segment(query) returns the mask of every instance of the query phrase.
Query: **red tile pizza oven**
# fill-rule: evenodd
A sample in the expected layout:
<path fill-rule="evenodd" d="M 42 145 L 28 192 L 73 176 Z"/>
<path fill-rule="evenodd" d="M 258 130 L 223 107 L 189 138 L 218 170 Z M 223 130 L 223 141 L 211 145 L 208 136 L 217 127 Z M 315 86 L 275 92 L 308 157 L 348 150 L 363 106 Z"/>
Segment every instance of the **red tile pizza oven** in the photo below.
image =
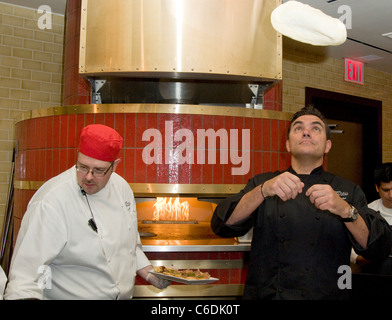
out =
<path fill-rule="evenodd" d="M 124 147 L 120 155 L 122 160 L 117 170 L 129 183 L 136 197 L 140 232 L 144 250 L 153 264 L 205 270 L 220 280 L 212 284 L 189 286 L 175 283 L 163 291 L 157 290 L 140 279 L 136 281 L 135 297 L 236 297 L 241 295 L 245 279 L 249 242 L 238 239 L 222 239 L 213 234 L 210 228 L 210 221 L 215 205 L 221 199 L 242 189 L 249 178 L 260 172 L 287 168 L 289 164 L 289 156 L 285 149 L 285 136 L 291 115 L 281 111 L 281 37 L 273 29 L 269 21 L 270 12 L 281 2 L 276 0 L 212 1 L 191 0 L 175 1 L 160 0 L 134 1 L 95 1 L 68 0 L 67 5 L 64 74 L 63 106 L 27 112 L 16 124 L 16 138 L 17 142 L 15 179 L 14 240 L 28 202 L 36 190 L 47 180 L 75 164 L 78 138 L 82 128 L 87 124 L 100 123 L 112 126 L 124 137 Z"/>

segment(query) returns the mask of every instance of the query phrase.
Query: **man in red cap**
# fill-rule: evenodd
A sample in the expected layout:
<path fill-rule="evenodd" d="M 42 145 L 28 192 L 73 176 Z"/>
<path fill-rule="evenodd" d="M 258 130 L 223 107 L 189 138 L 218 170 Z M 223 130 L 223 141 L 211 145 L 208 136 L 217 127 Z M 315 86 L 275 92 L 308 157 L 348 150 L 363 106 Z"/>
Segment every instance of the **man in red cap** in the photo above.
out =
<path fill-rule="evenodd" d="M 24 215 L 12 258 L 9 280 L 4 297 L 7 299 L 132 299 L 135 276 L 139 275 L 156 287 L 162 289 L 171 283 L 147 272 L 153 268 L 141 248 L 140 238 L 137 229 L 136 206 L 132 190 L 124 179 L 114 172 L 119 162 L 118 155 L 123 143 L 122 137 L 113 129 L 104 125 L 94 124 L 83 128 L 80 139 L 76 165 L 46 182 L 33 196 Z"/>
<path fill-rule="evenodd" d="M 118 154 L 122 147 L 123 141 L 122 137 L 113 129 L 103 125 L 96 124 L 87 126 L 83 129 L 80 138 L 76 168 L 78 173 L 77 177 L 79 186 L 88 194 L 95 194 L 105 187 L 111 175 L 105 173 L 114 172 L 121 159 L 118 159 Z M 93 170 L 89 170 L 89 168 L 94 168 Z M 99 179 L 96 179 L 97 175 Z"/>

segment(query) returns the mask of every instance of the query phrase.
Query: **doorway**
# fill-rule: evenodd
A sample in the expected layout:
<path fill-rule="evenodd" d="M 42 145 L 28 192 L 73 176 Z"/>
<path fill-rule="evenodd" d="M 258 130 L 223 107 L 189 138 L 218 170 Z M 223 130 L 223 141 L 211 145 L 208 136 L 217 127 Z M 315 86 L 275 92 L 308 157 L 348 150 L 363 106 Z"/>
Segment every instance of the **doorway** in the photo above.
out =
<path fill-rule="evenodd" d="M 361 186 L 363 182 L 363 171 L 357 169 L 363 167 L 363 139 L 362 135 L 363 129 L 363 125 L 359 123 L 350 122 L 326 118 L 328 124 L 336 124 L 336 130 L 333 130 L 331 135 L 332 147 L 327 156 L 327 165 L 328 171 L 344 177 L 345 178 Z"/>
<path fill-rule="evenodd" d="M 368 203 L 380 197 L 375 189 L 373 181 L 373 172 L 377 165 L 382 164 L 382 102 L 380 101 L 306 87 L 305 92 L 305 105 L 312 104 L 324 114 L 329 124 L 338 124 L 337 130 L 343 133 L 333 133 L 331 138 L 332 142 L 332 148 L 327 158 L 328 171 L 341 176 L 359 185 L 365 193 Z"/>

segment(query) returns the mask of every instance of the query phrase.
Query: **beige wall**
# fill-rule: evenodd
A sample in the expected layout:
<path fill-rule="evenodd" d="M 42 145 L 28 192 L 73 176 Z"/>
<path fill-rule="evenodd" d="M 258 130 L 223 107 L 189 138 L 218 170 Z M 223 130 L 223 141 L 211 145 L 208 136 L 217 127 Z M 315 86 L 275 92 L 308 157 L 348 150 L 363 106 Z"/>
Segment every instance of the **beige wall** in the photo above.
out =
<path fill-rule="evenodd" d="M 283 111 L 294 112 L 304 106 L 305 100 L 305 87 L 311 87 L 324 90 L 367 98 L 382 101 L 382 145 L 383 162 L 392 161 L 392 74 L 379 71 L 365 66 L 365 85 L 360 85 L 344 81 L 344 61 L 330 58 L 326 58 L 319 55 L 308 52 L 304 52 L 284 47 L 283 58 Z"/>
<path fill-rule="evenodd" d="M 60 105 L 61 100 L 63 60 L 64 24 L 64 16 L 52 14 L 52 29 L 38 29 L 38 20 L 40 16 L 36 10 L 29 9 L 0 2 L 0 233 L 1 231 L 5 210 L 11 171 L 12 152 L 14 145 L 14 120 L 23 111 Z"/>
<path fill-rule="evenodd" d="M 11 162 L 14 143 L 14 120 L 22 111 L 50 107 L 61 104 L 61 92 L 63 61 L 64 16 L 53 15 L 53 29 L 40 30 L 37 23 L 39 15 L 35 10 L 5 4 L 0 2 L 0 140 L 0 228 L 3 220 L 10 177 Z M 348 83 L 343 81 L 343 60 L 328 59 L 306 52 L 300 52 L 285 48 L 283 64 L 283 111 L 295 112 L 305 104 L 305 86 L 379 100 L 383 101 L 383 161 L 392 161 L 392 74 L 385 73 L 365 67 L 365 86 Z"/>

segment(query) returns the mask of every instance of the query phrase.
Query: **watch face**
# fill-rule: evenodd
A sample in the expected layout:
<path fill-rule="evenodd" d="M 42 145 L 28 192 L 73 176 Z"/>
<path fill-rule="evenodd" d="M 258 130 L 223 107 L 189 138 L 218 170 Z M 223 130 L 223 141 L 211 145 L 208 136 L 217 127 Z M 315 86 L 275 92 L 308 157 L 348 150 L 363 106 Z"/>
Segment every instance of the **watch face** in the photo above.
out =
<path fill-rule="evenodd" d="M 354 206 L 351 206 L 350 212 L 350 216 L 347 218 L 343 218 L 342 221 L 347 222 L 352 222 L 356 220 L 357 220 L 359 214 L 357 210 Z"/>
<path fill-rule="evenodd" d="M 354 207 L 352 207 L 351 216 L 352 220 L 355 221 L 358 217 L 359 214 L 356 208 Z"/>

